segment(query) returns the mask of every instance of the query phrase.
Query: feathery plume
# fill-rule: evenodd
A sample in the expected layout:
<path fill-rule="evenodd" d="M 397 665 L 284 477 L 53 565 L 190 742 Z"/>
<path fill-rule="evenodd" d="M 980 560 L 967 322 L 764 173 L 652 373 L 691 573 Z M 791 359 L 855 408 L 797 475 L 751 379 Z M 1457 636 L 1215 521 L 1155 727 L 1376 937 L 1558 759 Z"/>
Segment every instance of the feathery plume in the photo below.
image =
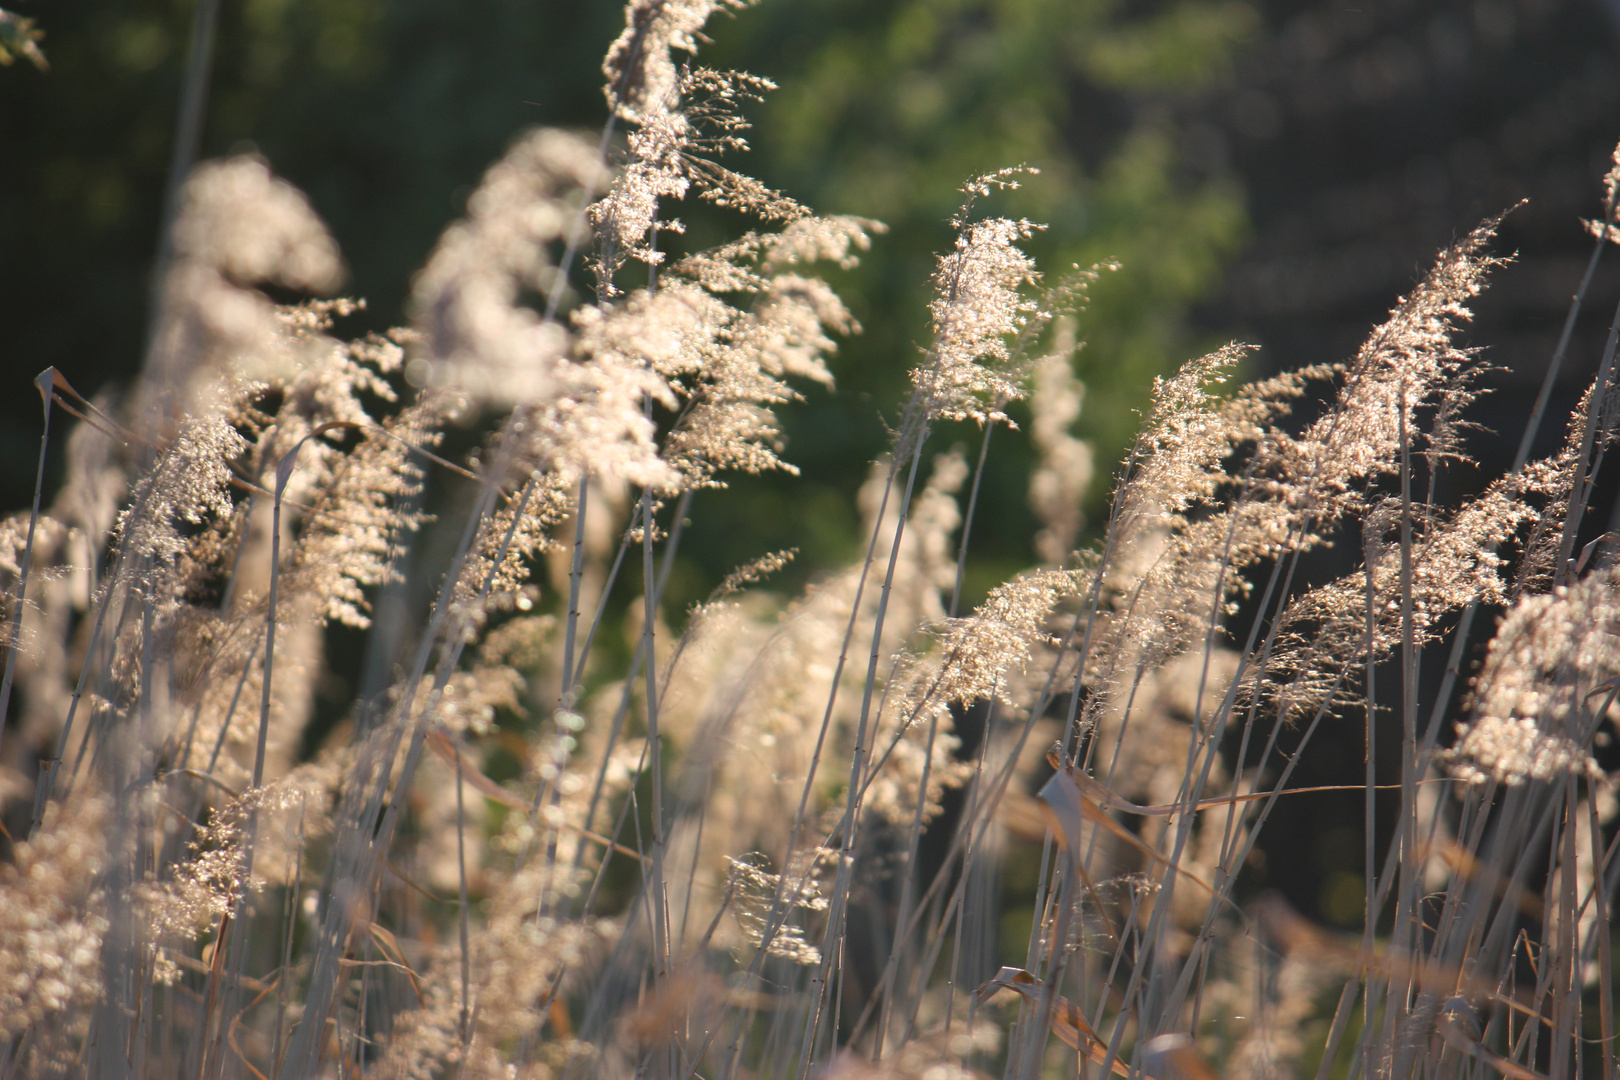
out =
<path fill-rule="evenodd" d="M 0 956 L 0 1036 L 9 1039 L 37 1024 L 53 1021 L 80 1028 L 89 1021 L 89 1008 L 101 1000 L 101 944 L 107 929 L 101 880 L 106 851 L 103 804 L 95 798 L 78 800 L 71 811 L 57 803 L 47 808 L 39 831 L 15 848 L 11 862 L 0 868 L 0 939 L 7 943 Z"/>
<path fill-rule="evenodd" d="M 580 210 L 569 201 L 576 191 L 593 192 L 606 187 L 610 179 L 593 146 L 577 136 L 552 129 L 537 129 L 519 138 L 499 163 L 489 169 L 468 202 L 466 218 L 448 228 L 413 284 L 411 307 L 433 368 L 432 382 L 457 388 L 476 400 L 507 405 L 546 402 L 556 391 L 555 367 L 568 350 L 568 336 L 563 328 L 518 301 L 525 288 L 542 292 L 555 286 L 549 246 L 569 237 Z"/>
<path fill-rule="evenodd" d="M 217 410 L 242 362 L 274 350 L 282 329 L 273 304 L 249 285 L 262 282 L 320 294 L 336 287 L 342 275 L 336 246 L 303 194 L 286 182 L 273 178 L 264 159 L 248 155 L 198 166 L 186 184 L 172 234 L 173 262 L 163 286 L 161 311 L 152 349 L 135 403 L 134 414 L 146 430 L 161 432 L 182 420 Z"/>
<path fill-rule="evenodd" d="M 1029 482 L 1028 502 L 1044 525 L 1035 538 L 1036 553 L 1043 563 L 1060 566 L 1070 557 L 1084 520 L 1080 505 L 1094 473 L 1091 445 L 1069 433 L 1080 414 L 1085 385 L 1073 374 L 1072 357 L 1077 349 L 1073 319 L 1058 319 L 1054 351 L 1034 365 L 1033 378 L 1031 435 L 1040 456 Z"/>
<path fill-rule="evenodd" d="M 1592 756 L 1592 737 L 1601 718 L 1593 714 L 1599 702 L 1606 701 L 1620 672 L 1620 639 L 1613 634 L 1614 620 L 1620 616 L 1620 575 L 1611 567 L 1549 594 L 1523 596 L 1507 614 L 1495 634 L 1476 682 L 1473 717 L 1457 725 L 1458 740 L 1445 758 L 1458 778 L 1477 785 L 1491 778 L 1508 785 L 1551 780 L 1562 774 L 1602 776 Z"/>
<path fill-rule="evenodd" d="M 969 199 L 953 223 L 959 232 L 952 252 L 941 257 L 934 275 L 935 299 L 930 302 L 934 343 L 924 363 L 911 370 L 913 384 L 923 395 L 928 416 L 956 420 L 1010 422 L 1001 409 L 1006 402 L 1023 398 L 1023 371 L 1004 367 L 1014 358 L 1007 341 L 1043 312 L 1037 304 L 1021 296 L 1018 290 L 1039 280 L 1033 260 L 1017 246 L 1043 227 L 1024 219 L 990 218 L 975 221 L 968 219 L 974 200 L 995 188 L 1016 188 L 1013 173 L 1034 170 L 1010 169 L 980 177 L 963 187 Z"/>

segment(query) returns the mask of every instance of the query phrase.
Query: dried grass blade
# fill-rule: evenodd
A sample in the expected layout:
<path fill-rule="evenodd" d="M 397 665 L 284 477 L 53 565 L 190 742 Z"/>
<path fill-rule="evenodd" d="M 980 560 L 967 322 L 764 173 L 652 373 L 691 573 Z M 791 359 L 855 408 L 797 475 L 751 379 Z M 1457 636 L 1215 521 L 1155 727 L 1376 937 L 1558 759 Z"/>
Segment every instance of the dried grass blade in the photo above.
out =
<path fill-rule="evenodd" d="M 1197 1050 L 1191 1036 L 1177 1033 L 1158 1036 L 1148 1041 L 1145 1047 L 1143 1075 L 1160 1080 L 1220 1080 L 1219 1075 Z"/>
<path fill-rule="evenodd" d="M 508 807 L 528 813 L 530 807 L 528 802 L 517 797 L 478 769 L 464 760 L 444 728 L 435 720 L 425 738 L 426 746 L 468 783 L 485 796 Z"/>
<path fill-rule="evenodd" d="M 1497 988 L 1495 983 L 1468 974 L 1463 967 L 1370 950 L 1343 942 L 1295 912 L 1279 894 L 1269 892 L 1256 903 L 1254 912 L 1258 923 L 1285 952 L 1299 951 L 1354 971 L 1375 973 L 1390 980 L 1408 981 L 1421 991 L 1491 1001 L 1548 1027 L 1552 1026 L 1551 1020 Z"/>
<path fill-rule="evenodd" d="M 258 1080 L 268 1080 L 267 1076 L 250 1061 L 238 1043 L 236 1036 L 237 1029 L 243 1016 L 258 1004 L 274 989 L 281 979 L 279 974 L 268 984 L 263 986 L 257 996 L 239 1011 L 232 1019 L 227 1029 L 227 1043 L 240 1061 L 253 1075 Z"/>
<path fill-rule="evenodd" d="M 1105 786 L 1076 768 L 1070 767 L 1064 769 L 1085 797 L 1106 809 L 1143 816 L 1168 816 L 1226 806 L 1263 801 L 1290 794 L 1316 793 L 1366 790 L 1365 785 L 1322 785 L 1252 793 L 1245 795 L 1220 796 L 1199 800 L 1190 805 L 1170 804 L 1139 805 L 1116 795 Z M 1373 785 L 1372 790 L 1400 790 L 1403 785 L 1397 784 Z M 1048 753 L 1048 761 L 1057 767 L 1059 751 L 1055 747 Z M 1418 783 L 1444 783 L 1450 780 L 1438 779 Z"/>
<path fill-rule="evenodd" d="M 1467 1003 L 1453 998 L 1441 1010 L 1436 1026 L 1437 1032 L 1446 1046 L 1465 1056 L 1480 1062 L 1511 1080 L 1547 1080 L 1547 1076 L 1498 1055 L 1482 1045 L 1479 1039 L 1478 1023 Z"/>
<path fill-rule="evenodd" d="M 1045 806 L 1050 808 L 1054 830 L 1071 848 L 1077 850 L 1083 822 L 1089 822 L 1098 826 L 1160 866 L 1197 884 L 1212 896 L 1220 897 L 1220 892 L 1212 885 L 1177 865 L 1168 858 L 1143 842 L 1113 819 L 1104 809 L 1085 795 L 1072 774 L 1058 773 L 1042 788 L 1041 795 Z"/>
<path fill-rule="evenodd" d="M 390 931 L 373 921 L 368 928 L 368 932 L 388 959 L 405 971 L 411 983 L 419 1002 L 425 1006 L 425 1000 L 421 989 L 419 976 L 411 967 L 406 959 L 395 935 Z"/>
<path fill-rule="evenodd" d="M 1055 994 L 1051 996 L 1050 1025 L 1053 1034 L 1070 1047 L 1083 1054 L 1094 1063 L 1101 1064 L 1108 1056 L 1106 1042 L 1092 1029 L 1077 1006 L 1063 996 Z M 974 994 L 982 1003 L 1001 989 L 1011 990 L 1032 1003 L 1039 1003 L 1042 999 L 1043 985 L 1037 977 L 1024 969 L 1004 965 L 994 977 L 984 983 Z M 1131 1070 L 1115 1056 L 1111 1063 L 1111 1072 L 1122 1077 L 1131 1076 Z"/>

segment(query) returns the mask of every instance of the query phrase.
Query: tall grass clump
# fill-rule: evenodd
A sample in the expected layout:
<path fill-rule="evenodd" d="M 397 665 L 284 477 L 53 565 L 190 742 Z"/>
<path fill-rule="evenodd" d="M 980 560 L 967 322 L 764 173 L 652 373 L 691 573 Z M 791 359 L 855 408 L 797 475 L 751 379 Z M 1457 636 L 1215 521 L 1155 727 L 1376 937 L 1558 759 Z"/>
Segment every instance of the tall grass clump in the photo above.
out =
<path fill-rule="evenodd" d="M 633 0 L 604 64 L 609 121 L 600 136 L 528 131 L 488 171 L 413 283 L 410 327 L 345 341 L 336 330 L 354 300 L 276 304 L 264 290 L 329 296 L 341 283 L 340 253 L 306 199 L 253 155 L 197 165 L 176 197 L 147 362 L 120 400 L 83 398 L 59 370 L 39 375 L 44 423 L 35 509 L 0 525 L 6 609 L 0 727 L 7 860 L 0 872 L 0 1077 L 1036 1077 L 1614 1077 L 1615 792 L 1597 760 L 1620 696 L 1620 573 L 1614 536 L 1589 521 L 1598 472 L 1620 424 L 1615 331 L 1575 415 L 1549 420 L 1544 389 L 1512 469 L 1470 497 L 1446 498 L 1445 467 L 1464 457 L 1481 356 L 1457 340 L 1492 267 L 1493 219 L 1460 239 L 1347 361 L 1230 386 L 1247 348 L 1230 345 L 1159 381 L 1093 544 L 1077 554 L 1091 453 L 1070 431 L 1082 398 L 1069 361 L 1090 269 L 1048 284 L 1023 248 L 1040 225 L 987 212 L 1021 168 L 969 180 L 891 446 L 859 494 L 865 554 L 784 603 L 762 585 L 793 553 L 764 553 L 686 613 L 661 602 L 694 496 L 736 472 L 790 471 L 776 409 L 831 377 L 826 358 L 856 321 L 816 268 L 851 266 L 883 230 L 876 221 L 820 215 L 721 162 L 745 147 L 742 108 L 772 88 L 765 79 L 693 66 L 707 19 L 745 0 Z M 1312 738 L 1363 743 L 1361 933 L 1319 927 L 1246 875 L 1267 822 L 1301 796 L 1295 768 Z M 1025 397 L 1039 464 L 1029 487 L 1042 561 L 965 611 L 962 572 L 991 433 Z M 314 725 L 316 691 L 335 626 L 369 631 L 355 704 L 329 733 Z M 717 248 L 684 252 L 675 207 L 695 197 L 748 219 L 750 230 Z M 976 456 L 929 448 L 945 420 L 983 428 Z M 1562 449 L 1532 461 L 1536 428 L 1564 423 Z M 1618 156 L 1591 262 L 1613 236 Z M 1332 543 L 1352 567 L 1335 578 L 1308 558 Z M 44 506 L 45 462 L 56 457 L 66 480 Z"/>

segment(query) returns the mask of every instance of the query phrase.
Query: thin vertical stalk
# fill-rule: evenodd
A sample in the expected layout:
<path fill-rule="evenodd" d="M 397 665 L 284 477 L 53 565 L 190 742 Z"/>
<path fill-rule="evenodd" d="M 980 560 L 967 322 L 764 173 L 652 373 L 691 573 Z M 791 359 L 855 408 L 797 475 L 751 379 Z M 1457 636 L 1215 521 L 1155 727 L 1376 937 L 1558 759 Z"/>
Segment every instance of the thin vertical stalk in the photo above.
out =
<path fill-rule="evenodd" d="M 216 41 L 220 0 L 198 0 L 193 16 L 185 71 L 178 103 L 175 130 L 159 219 L 158 246 L 151 275 L 146 346 L 147 366 L 150 370 L 158 348 L 170 266 L 173 261 L 173 227 L 178 217 L 183 190 L 198 154 L 208 98 L 213 55 Z"/>
<path fill-rule="evenodd" d="M 573 710 L 575 690 L 574 664 L 576 636 L 580 616 L 579 605 L 583 566 L 587 507 L 590 487 L 589 472 L 581 475 L 576 503 L 574 544 L 569 579 L 568 609 L 566 621 L 561 688 L 560 708 Z"/>
<path fill-rule="evenodd" d="M 44 420 L 36 471 L 36 482 L 24 548 L 20 562 L 17 588 L 14 600 L 9 639 L 6 643 L 6 659 L 3 676 L 0 680 L 0 743 L 3 743 L 14 679 L 16 658 L 21 647 L 21 630 L 26 601 L 26 586 L 30 571 L 37 524 L 40 516 L 43 486 L 52 412 L 50 386 L 54 386 L 55 368 L 48 368 L 35 379 L 42 397 Z"/>
<path fill-rule="evenodd" d="M 1400 585 L 1401 589 L 1403 765 L 1402 828 L 1408 830 L 1403 842 L 1408 875 L 1415 875 L 1417 854 L 1415 848 L 1417 762 L 1418 662 L 1414 617 L 1413 550 L 1413 507 L 1411 487 L 1410 434 L 1408 428 L 1409 407 L 1403 383 L 1400 400 L 1400 450 L 1401 486 Z"/>
<path fill-rule="evenodd" d="M 464 795 L 464 777 L 459 740 L 453 739 L 451 743 L 454 761 L 457 828 L 458 911 L 458 928 L 460 951 L 459 973 L 461 997 L 459 1015 L 459 1029 L 463 1060 L 471 1038 L 469 1019 L 470 978 L 470 919 L 465 837 L 466 825 Z"/>
<path fill-rule="evenodd" d="M 1614 974 L 1610 928 L 1610 895 L 1603 851 L 1602 831 L 1597 808 L 1596 784 L 1589 783 L 1587 803 L 1589 834 L 1593 873 L 1594 930 L 1592 936 L 1596 939 L 1598 951 L 1598 966 L 1600 1038 L 1603 1080 L 1616 1080 L 1616 1058 L 1613 983 Z"/>
<path fill-rule="evenodd" d="M 384 804 L 392 772 L 383 762 L 392 762 L 407 728 L 409 740 L 395 791 L 408 791 L 420 761 L 429 719 L 466 644 L 460 620 L 440 642 L 451 614 L 451 600 L 480 525 L 491 511 L 513 452 L 512 443 L 527 421 L 521 409 L 506 422 L 494 463 L 484 477 L 478 503 L 465 525 L 412 665 L 403 683 L 405 690 L 395 708 L 398 728 L 387 740 L 385 753 L 364 758 L 355 769 L 354 781 L 357 785 L 355 807 L 337 831 L 334 842 L 334 889 L 342 900 L 371 894 L 398 825 L 403 798 Z M 351 927 L 350 904 L 341 902 L 327 906 L 311 967 L 304 1012 L 292 1037 L 277 1080 L 296 1080 L 315 1071 L 338 981 L 341 952 Z M 476 602 L 482 604 L 509 549 L 527 499 L 528 488 L 478 593 Z M 436 645 L 442 645 L 441 657 L 421 720 L 411 725 L 417 689 Z"/>
<path fill-rule="evenodd" d="M 253 664 L 257 658 L 261 642 L 256 642 L 245 659 L 229 704 L 220 725 L 220 729 L 210 753 L 207 765 L 204 770 L 205 774 L 212 775 L 230 730 L 230 726 L 239 703 Z"/>
<path fill-rule="evenodd" d="M 1413 511 L 1411 483 L 1409 408 L 1404 380 L 1399 389 L 1398 410 L 1401 515 L 1400 520 L 1400 591 L 1402 700 L 1402 789 L 1400 813 L 1393 843 L 1399 854 L 1398 888 L 1391 948 L 1398 951 L 1416 950 L 1421 939 L 1416 906 L 1421 864 L 1416 848 L 1417 716 L 1417 656 L 1413 615 Z M 1410 1004 L 1413 985 L 1411 978 L 1406 979 L 1406 989 L 1397 994 L 1398 980 L 1392 979 L 1383 1032 L 1385 1044 L 1390 1046 Z"/>
<path fill-rule="evenodd" d="M 598 768 L 583 825 L 588 831 L 593 827 L 610 763 L 612 750 L 616 747 L 631 704 L 635 682 L 641 675 L 641 666 L 645 661 L 645 643 L 638 639 L 607 741 L 601 751 L 602 761 Z M 576 668 L 576 681 L 590 650 L 592 642 L 605 617 L 606 601 L 629 547 L 628 529 L 601 597 Z M 659 603 L 672 566 L 675 551 L 691 496 L 689 490 L 684 492 L 671 530 L 658 580 Z M 577 854 L 573 870 L 578 873 L 584 856 L 582 847 Z"/>
<path fill-rule="evenodd" d="M 596 638 L 606 618 L 608 597 L 612 594 L 631 544 L 631 536 L 640 522 L 640 504 L 638 500 L 599 595 L 592 621 L 573 664 L 574 689 L 576 693 L 580 684 Z"/>
<path fill-rule="evenodd" d="M 958 550 L 956 570 L 951 600 L 948 610 L 948 617 L 953 619 L 957 617 L 963 586 L 966 558 L 982 480 L 994 425 L 994 421 L 987 421 L 970 491 L 968 506 L 963 519 L 962 534 Z"/>
<path fill-rule="evenodd" d="M 849 620 L 845 627 L 839 654 L 832 673 L 828 700 L 811 754 L 797 809 L 791 824 L 786 852 L 791 855 L 797 848 L 807 821 L 808 806 L 831 725 L 839 689 L 858 621 L 865 589 L 880 537 L 880 529 L 893 489 L 899 465 L 897 459 L 891 465 L 876 515 L 878 526 L 874 528 L 857 579 Z M 770 944 L 787 919 L 791 908 L 785 901 L 790 876 L 784 873 L 780 878 L 759 944 L 755 948 L 744 979 L 750 983 L 757 978 L 768 954 Z M 747 1032 L 741 1027 L 728 1050 L 727 1063 L 720 1080 L 729 1080 L 735 1071 Z M 915 393 L 908 404 L 901 430 L 908 430 L 919 404 Z M 712 1026 L 695 1056 L 699 1061 L 718 1029 Z M 813 1023 L 819 1009 L 820 993 L 817 989 L 817 1001 L 809 1010 Z M 800 1055 L 798 1076 L 802 1074 L 806 1058 Z M 812 985 L 820 988 L 820 972 L 812 980 Z"/>
<path fill-rule="evenodd" d="M 916 884 L 916 860 L 923 827 L 923 815 L 926 808 L 929 776 L 937 732 L 937 715 L 931 713 L 918 804 L 908 834 L 906 872 L 896 926 L 897 930 L 884 975 L 884 1003 L 875 1038 L 874 1061 L 881 1059 L 893 998 L 893 984 L 910 932 L 905 928 L 910 918 Z M 947 618 L 956 618 L 961 598 L 966 559 L 994 423 L 987 420 L 973 477 L 967 509 L 963 517 L 962 533 L 958 548 L 953 589 Z M 989 734 L 988 721 L 982 742 L 988 744 Z"/>
<path fill-rule="evenodd" d="M 1365 740 L 1363 829 L 1364 833 L 1364 923 L 1363 946 L 1370 946 L 1375 921 L 1374 900 L 1377 878 L 1376 851 L 1377 700 L 1376 683 L 1377 658 L 1376 637 L 1377 611 L 1377 590 L 1375 582 L 1376 544 L 1370 536 L 1364 547 L 1366 630 L 1364 676 Z"/>
<path fill-rule="evenodd" d="M 899 967 L 909 951 L 910 934 L 907 927 L 915 901 L 917 856 L 928 802 L 928 787 L 931 777 L 932 760 L 938 728 L 938 713 L 931 710 L 916 807 L 907 832 L 907 848 L 900 902 L 894 935 L 883 978 L 890 988 L 883 994 L 883 1003 L 875 1033 L 872 1058 L 874 1062 L 881 1060 L 895 996 L 894 984 Z"/>
<path fill-rule="evenodd" d="M 268 735 L 273 697 L 273 675 L 281 573 L 281 515 L 285 490 L 304 444 L 329 429 L 324 425 L 302 437 L 277 464 L 271 511 L 270 567 L 259 720 L 250 791 L 256 794 L 262 789 L 267 753 Z M 246 963 L 243 953 L 248 916 L 246 883 L 251 882 L 254 866 L 258 818 L 257 801 L 249 806 L 244 826 L 241 878 L 244 886 L 232 926 L 232 934 L 225 968 L 226 984 L 223 995 L 223 1012 L 219 1022 L 222 1041 L 234 1007 L 238 985 Z M 224 1054 L 221 1047 L 213 1055 L 214 1074 L 222 1067 Z M 218 948 L 225 948 L 222 934 Z"/>
<path fill-rule="evenodd" d="M 1568 566 L 1584 512 L 1595 480 L 1595 468 L 1588 472 L 1588 464 L 1591 460 L 1600 416 L 1607 412 L 1607 398 L 1617 348 L 1620 344 L 1620 304 L 1618 304 L 1610 326 L 1598 372 L 1590 396 L 1580 450 L 1573 469 L 1573 481 L 1569 504 L 1566 509 L 1554 572 L 1554 586 L 1564 584 L 1568 575 Z M 1604 438 L 1609 436 L 1613 418 L 1606 416 Z"/>
<path fill-rule="evenodd" d="M 280 975 L 277 981 L 277 1005 L 273 1030 L 270 1061 L 272 1073 L 280 1068 L 285 1019 L 288 1005 L 289 986 L 292 981 L 292 954 L 298 915 L 299 895 L 301 891 L 305 842 L 306 806 L 304 800 L 300 800 L 300 812 L 293 881 L 285 910 L 286 926 Z"/>
<path fill-rule="evenodd" d="M 1375 844 L 1376 807 L 1377 700 L 1376 689 L 1376 601 L 1375 566 L 1376 544 L 1369 534 L 1364 545 L 1364 567 L 1365 659 L 1364 663 L 1365 753 L 1364 769 L 1365 781 L 1363 816 L 1364 894 L 1364 922 L 1361 948 L 1370 954 L 1377 917 L 1376 905 L 1377 867 Z M 1364 980 L 1350 979 L 1346 983 L 1334 1013 L 1316 1080 L 1327 1080 L 1349 1021 L 1352 1007 Z"/>
<path fill-rule="evenodd" d="M 959 906 L 954 893 L 939 924 L 940 930 L 951 923 L 954 910 L 954 936 L 951 967 L 946 986 L 945 1028 L 950 1031 L 954 1014 L 954 998 L 963 967 L 965 925 L 969 912 L 966 900 Z M 991 698 L 977 763 L 960 832 L 970 832 L 979 815 L 984 790 L 985 770 L 991 738 L 995 699 Z M 965 893 L 974 870 L 973 857 L 976 853 L 975 845 L 970 841 L 962 856 L 962 869 L 958 891 Z M 968 1024 L 970 1029 L 976 1010 L 977 1001 L 970 995 L 968 999 Z M 975 933 L 974 952 L 978 955 L 984 946 Z M 949 865 L 951 858 L 947 857 L 941 868 L 942 873 Z M 925 973 L 932 968 L 931 962 L 925 962 L 923 969 Z M 986 897 L 986 907 L 993 902 Z M 915 1010 L 911 1019 L 915 1023 Z"/>
<path fill-rule="evenodd" d="M 258 805 L 256 799 L 248 808 L 242 839 L 241 890 L 231 924 L 228 945 L 223 930 L 215 942 L 225 962 L 213 965 L 209 981 L 223 978 L 216 1044 L 209 1053 L 211 1068 L 203 1075 L 218 1076 L 223 1067 L 229 1030 L 247 960 L 245 955 L 247 926 L 250 916 L 247 907 L 255 860 L 258 820 Z M 260 715 L 253 775 L 248 794 L 256 795 L 262 788 L 267 746 L 279 580 L 279 548 L 281 496 L 297 450 L 296 446 L 278 469 L 278 481 L 272 511 L 271 567 Z"/>
<path fill-rule="evenodd" d="M 1560 896 L 1547 896 L 1549 910 L 1557 903 L 1559 912 L 1556 959 L 1547 965 L 1551 973 L 1553 1000 L 1553 1024 L 1550 1030 L 1550 1076 L 1570 1075 L 1569 1055 L 1573 1046 L 1579 1068 L 1581 981 L 1580 977 L 1579 906 L 1577 891 L 1577 843 L 1578 785 L 1572 776 L 1563 780 L 1564 798 L 1562 835 L 1552 854 L 1558 864 L 1557 878 Z"/>
<path fill-rule="evenodd" d="M 272 503 L 271 556 L 262 677 L 260 711 L 251 786 L 256 789 L 262 785 L 265 765 L 273 690 L 273 679 L 280 579 L 281 514 L 284 491 L 304 440 L 301 439 L 278 465 L 274 495 Z"/>
<path fill-rule="evenodd" d="M 1581 281 L 1571 300 L 1559 339 L 1524 431 L 1510 471 L 1514 476 L 1519 473 L 1528 459 L 1548 405 L 1551 393 L 1564 359 L 1586 295 L 1589 289 L 1602 255 L 1609 241 L 1606 235 L 1600 234 L 1594 245 Z M 1612 228 L 1615 206 L 1606 207 L 1605 225 Z"/>
<path fill-rule="evenodd" d="M 85 655 L 68 707 L 61 734 L 57 741 L 51 767 L 42 773 L 31 830 L 38 830 L 46 804 L 52 793 L 57 775 L 67 752 L 79 706 L 95 660 L 99 650 L 107 612 L 116 586 L 116 577 L 110 573 L 103 583 L 103 594 L 95 605 L 96 613 Z"/>
<path fill-rule="evenodd" d="M 896 524 L 887 566 L 874 619 L 868 665 L 850 767 L 849 793 L 841 823 L 841 849 L 818 976 L 817 999 L 810 1012 L 796 1076 L 805 1077 L 819 1026 L 837 945 L 843 940 L 848 895 L 853 876 L 854 850 L 860 814 L 860 793 L 865 772 L 878 668 L 882 654 L 882 633 L 921 457 L 921 447 L 927 425 L 925 409 L 913 437 L 905 492 L 898 506 Z M 845 967 L 841 963 L 836 966 L 841 983 Z M 874 530 L 882 530 L 881 513 Z"/>
<path fill-rule="evenodd" d="M 666 844 L 662 777 L 663 763 L 661 736 L 659 728 L 655 628 L 658 606 L 653 548 L 654 528 L 650 490 L 644 489 L 642 495 L 642 554 L 644 593 L 642 638 L 646 717 L 650 749 L 649 768 L 652 791 L 652 866 L 648 900 L 652 922 L 655 975 L 660 979 L 667 975 L 670 959 L 667 935 L 667 909 L 663 860 Z"/>

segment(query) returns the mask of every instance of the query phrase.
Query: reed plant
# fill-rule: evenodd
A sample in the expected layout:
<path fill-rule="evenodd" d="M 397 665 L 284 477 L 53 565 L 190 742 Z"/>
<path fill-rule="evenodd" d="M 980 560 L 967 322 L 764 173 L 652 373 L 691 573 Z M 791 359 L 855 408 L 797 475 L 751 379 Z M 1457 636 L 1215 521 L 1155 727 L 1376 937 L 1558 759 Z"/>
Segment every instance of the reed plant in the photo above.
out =
<path fill-rule="evenodd" d="M 1493 266 L 1494 219 L 1459 239 L 1346 361 L 1234 386 L 1246 347 L 1229 345 L 1159 382 L 1091 546 L 1079 506 L 1093 474 L 1071 360 L 1086 286 L 1106 265 L 1044 279 L 1022 247 L 1040 226 L 993 212 L 1020 167 L 972 178 L 933 277 L 932 331 L 894 415 L 892 447 L 859 494 L 865 555 L 786 601 L 766 587 L 793 553 L 763 553 L 692 610 L 671 613 L 662 599 L 695 495 L 736 472 L 789 471 L 776 409 L 831 376 L 825 359 L 856 322 L 816 266 L 849 266 L 883 234 L 877 221 L 820 215 L 730 167 L 766 79 L 696 66 L 706 20 L 745 0 L 633 0 L 603 66 L 610 121 L 598 136 L 543 129 L 517 135 L 414 280 L 411 326 L 346 341 L 337 330 L 356 300 L 272 301 L 339 289 L 340 254 L 306 199 L 253 155 L 197 165 L 177 192 L 147 362 L 120 401 L 80 396 L 66 371 L 39 375 L 43 423 L 35 508 L 0 525 L 6 609 L 0 731 L 8 857 L 0 874 L 0 1077 L 1038 1077 L 1614 1077 L 1615 794 L 1599 762 L 1620 698 L 1620 576 L 1615 535 L 1590 520 L 1597 473 L 1620 425 L 1615 332 L 1574 415 L 1545 416 L 1579 308 L 1614 226 L 1620 159 L 1607 178 L 1590 267 L 1511 469 L 1471 497 L 1444 498 L 1446 465 L 1464 457 L 1482 356 L 1458 337 Z M 1304 746 L 1324 732 L 1364 749 L 1359 935 L 1317 926 L 1247 874 L 1268 821 L 1308 793 L 1294 779 Z M 1029 483 L 1041 561 L 965 611 L 962 574 L 992 434 L 1024 398 L 1040 465 Z M 313 723 L 317 684 L 338 626 L 369 632 L 354 707 L 328 732 Z M 680 253 L 678 205 L 692 198 L 745 215 L 751 229 L 718 248 Z M 976 452 L 930 448 L 940 421 L 976 422 Z M 1304 560 L 1334 542 L 1355 567 L 1323 578 Z M 1568 433 L 1551 458 L 1529 453 L 1544 422 Z M 65 481 L 45 507 L 46 462 L 61 457 Z"/>

